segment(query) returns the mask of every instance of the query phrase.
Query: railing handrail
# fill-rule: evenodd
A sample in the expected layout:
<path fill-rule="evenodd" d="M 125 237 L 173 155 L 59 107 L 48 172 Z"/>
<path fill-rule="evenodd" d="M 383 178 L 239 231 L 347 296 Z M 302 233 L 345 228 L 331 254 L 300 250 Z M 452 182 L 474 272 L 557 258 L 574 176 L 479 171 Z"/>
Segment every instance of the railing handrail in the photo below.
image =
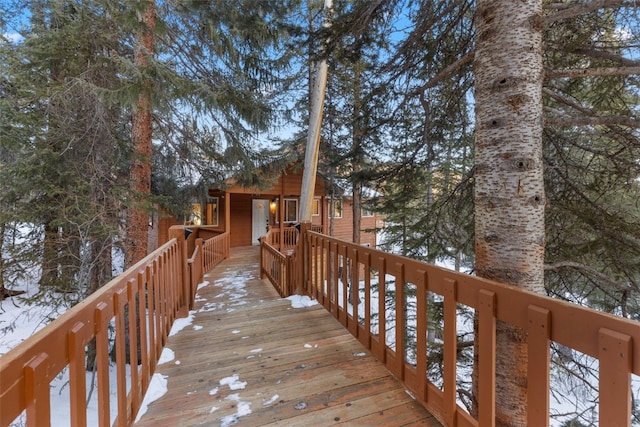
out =
<path fill-rule="evenodd" d="M 1 357 L 0 378 L 2 389 L 0 396 L 0 425 L 5 426 L 12 422 L 22 411 L 26 409 L 27 425 L 50 425 L 49 383 L 68 365 L 70 370 L 71 418 L 73 425 L 86 425 L 85 349 L 85 345 L 95 337 L 97 349 L 97 370 L 100 425 L 110 425 L 108 328 L 112 318 L 116 318 L 116 352 L 118 403 L 118 425 L 128 425 L 138 409 L 171 326 L 182 304 L 180 272 L 180 242 L 174 237 L 170 241 L 109 282 L 41 330 Z M 143 301 L 146 297 L 153 297 L 148 301 L 151 305 L 148 322 L 140 322 L 141 336 L 145 338 L 138 340 L 135 331 L 129 338 L 132 348 L 136 348 L 139 342 L 142 348 L 140 369 L 131 369 L 129 391 L 126 390 L 125 369 L 125 310 L 129 315 L 129 326 L 136 326 L 136 316 L 141 316 L 144 305 L 138 305 L 138 313 L 135 309 L 135 300 Z M 169 304 L 159 304 L 160 293 L 163 298 Z M 151 296 L 146 288 L 150 284 Z"/>
<path fill-rule="evenodd" d="M 202 279 L 204 266 L 219 262 L 229 255 L 229 232 L 219 235 L 197 245 L 191 257 L 187 259 L 187 247 L 194 243 L 185 239 L 184 226 L 175 226 L 170 228 L 170 240 L 159 248 L 113 279 L 16 347 L 0 357 L 0 426 L 7 426 L 26 409 L 26 422 L 28 426 L 50 425 L 50 382 L 68 366 L 71 425 L 86 426 L 86 406 L 85 347 L 92 339 L 96 338 L 96 368 L 99 422 L 100 427 L 111 425 L 110 390 L 117 389 L 117 417 L 114 423 L 119 426 L 131 425 L 144 396 L 175 318 L 186 314 L 188 306 L 192 303 L 195 287 Z M 109 341 L 115 339 L 116 384 L 109 384 Z M 140 345 L 139 362 L 126 373 L 127 356 L 125 352 L 128 343 L 134 358 Z M 115 321 L 115 336 L 110 336 L 110 324 Z M 208 264 L 202 259 L 208 257 Z M 128 328 L 125 320 L 128 315 Z"/>
<path fill-rule="evenodd" d="M 260 272 L 261 278 L 267 278 L 282 297 L 286 297 L 290 295 L 289 284 L 292 276 L 291 269 L 290 255 L 285 254 L 269 243 L 268 235 L 260 239 Z"/>
<path fill-rule="evenodd" d="M 329 311 L 383 363 L 387 366 L 426 407 L 445 424 L 463 426 L 492 425 L 495 405 L 495 333 L 495 321 L 500 320 L 527 331 L 529 338 L 529 425 L 549 425 L 549 358 L 551 341 L 599 359 L 600 425 L 629 425 L 631 417 L 630 374 L 640 374 L 640 325 L 636 322 L 499 283 L 442 268 L 415 260 L 344 241 L 314 232 L 306 232 L 303 239 L 304 287 L 306 293 L 320 302 Z M 456 404 L 456 320 L 458 303 L 476 309 L 479 320 L 479 422 Z M 347 305 L 348 283 L 365 283 L 365 295 L 371 291 L 371 269 L 378 271 L 380 277 L 395 276 L 396 305 L 395 349 L 386 344 L 385 328 L 381 327 L 375 336 L 370 329 L 371 318 L 359 319 L 350 314 Z M 438 294 L 444 299 L 444 390 L 427 381 L 427 292 Z M 406 283 L 415 286 L 417 310 L 417 361 L 410 363 L 405 360 L 403 306 L 402 298 Z M 361 304 L 356 297 L 352 302 L 352 313 L 358 313 L 358 305 L 365 305 L 365 314 L 371 313 L 371 302 L 366 299 Z M 385 307 L 378 307 L 379 325 L 385 324 Z M 337 286 L 332 289 L 331 283 L 338 284 L 340 278 L 343 288 L 340 302 Z M 352 266 L 349 278 L 346 269 L 339 268 L 339 264 Z M 379 301 L 384 301 L 384 296 L 378 295 Z"/>

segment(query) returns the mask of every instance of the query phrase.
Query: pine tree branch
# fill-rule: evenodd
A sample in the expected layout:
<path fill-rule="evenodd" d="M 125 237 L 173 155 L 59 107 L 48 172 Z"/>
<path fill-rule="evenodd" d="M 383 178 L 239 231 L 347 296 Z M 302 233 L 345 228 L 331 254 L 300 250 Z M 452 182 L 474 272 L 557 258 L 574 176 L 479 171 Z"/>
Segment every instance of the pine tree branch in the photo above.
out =
<path fill-rule="evenodd" d="M 634 128 L 640 128 L 640 119 L 627 116 L 571 116 L 559 110 L 548 107 L 546 107 L 544 111 L 552 114 L 548 115 L 545 115 L 545 123 L 550 124 L 564 126 L 614 126 L 618 125 L 631 127 Z"/>
<path fill-rule="evenodd" d="M 593 68 L 581 69 L 570 69 L 546 71 L 545 76 L 546 80 L 562 78 L 579 78 L 596 77 L 619 76 L 624 76 L 634 74 L 640 74 L 640 65 L 636 66 L 620 67 Z"/>
<path fill-rule="evenodd" d="M 582 274 L 588 276 L 592 276 L 612 286 L 621 291 L 627 292 L 628 291 L 638 291 L 639 289 L 628 282 L 621 282 L 611 279 L 610 277 L 591 267 L 581 263 L 570 261 L 563 261 L 544 265 L 544 271 L 553 271 L 557 272 L 566 269 L 577 270 Z"/>
<path fill-rule="evenodd" d="M 560 110 L 549 107 L 545 107 L 545 112 L 548 113 L 545 117 L 545 123 L 564 126 L 585 126 L 589 125 L 596 126 L 613 126 L 620 125 L 635 128 L 640 128 L 640 119 L 628 116 L 597 116 L 589 109 L 583 106 L 574 100 L 563 96 L 548 88 L 543 88 L 543 94 L 549 96 L 555 100 L 576 110 L 581 114 L 578 116 L 570 115 Z"/>
<path fill-rule="evenodd" d="M 573 98 L 569 98 L 552 90 L 548 88 L 543 88 L 543 94 L 550 97 L 556 101 L 577 110 L 582 113 L 591 115 L 592 114 L 589 109 L 584 107 Z"/>
<path fill-rule="evenodd" d="M 632 60 L 620 55 L 607 51 L 597 49 L 593 48 L 579 48 L 571 51 L 570 53 L 580 54 L 583 55 L 598 59 L 603 59 L 618 63 L 624 66 L 640 66 L 640 61 L 636 60 Z"/>
<path fill-rule="evenodd" d="M 445 78 L 450 77 L 453 73 L 466 64 L 473 61 L 475 55 L 475 51 L 471 51 L 449 65 L 443 69 L 432 78 L 423 85 L 418 88 L 416 92 L 423 92 L 427 89 L 433 88 L 441 81 Z"/>
<path fill-rule="evenodd" d="M 580 15 L 598 10 L 604 8 L 623 8 L 628 7 L 630 8 L 637 7 L 637 3 L 635 1 L 613 0 L 595 0 L 585 3 L 577 3 L 569 5 L 562 3 L 554 3 L 544 6 L 544 9 L 551 10 L 556 10 L 556 12 L 550 13 L 542 18 L 542 22 L 546 25 L 557 21 L 570 19 Z"/>

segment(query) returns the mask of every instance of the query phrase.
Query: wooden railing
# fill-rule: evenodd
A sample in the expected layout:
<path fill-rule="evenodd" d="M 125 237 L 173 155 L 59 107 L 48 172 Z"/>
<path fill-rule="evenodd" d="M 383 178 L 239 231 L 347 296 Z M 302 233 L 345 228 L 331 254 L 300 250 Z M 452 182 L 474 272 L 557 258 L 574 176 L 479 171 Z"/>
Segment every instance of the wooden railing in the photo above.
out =
<path fill-rule="evenodd" d="M 188 275 L 189 279 L 189 293 L 190 297 L 189 304 L 189 309 L 192 309 L 197 287 L 202 281 L 204 273 L 212 268 L 223 260 L 229 257 L 230 249 L 230 236 L 228 232 L 215 235 L 206 240 L 198 236 L 202 235 L 201 230 L 196 229 L 197 236 L 195 239 L 195 243 L 193 252 L 191 256 L 187 261 L 189 271 Z"/>
<path fill-rule="evenodd" d="M 177 317 L 185 315 L 192 302 L 194 285 L 201 281 L 204 268 L 228 255 L 228 233 L 199 244 L 187 264 L 188 240 L 183 226 L 170 229 L 170 241 L 103 286 L 97 291 L 0 358 L 0 426 L 7 426 L 24 412 L 27 426 L 51 426 L 50 382 L 65 369 L 69 368 L 70 419 L 73 426 L 87 426 L 86 396 L 85 349 L 95 339 L 98 406 L 98 425 L 104 427 L 112 425 L 125 426 L 131 425 L 140 406 L 173 323 Z M 109 375 L 111 347 L 115 348 L 116 384 L 110 384 Z M 111 420 L 110 395 L 117 392 L 117 418 Z M 128 347 L 135 361 L 137 351 L 138 362 L 128 369 L 130 356 L 125 352 Z"/>
<path fill-rule="evenodd" d="M 265 241 L 271 246 L 283 252 L 294 250 L 298 243 L 299 233 L 298 228 L 291 226 L 293 227 L 286 227 L 282 229 L 278 228 L 271 228 L 264 237 Z"/>
<path fill-rule="evenodd" d="M 495 387 L 496 321 L 502 321 L 526 331 L 528 335 L 528 426 L 544 426 L 549 424 L 550 346 L 552 342 L 591 356 L 599 361 L 599 414 L 601 426 L 629 426 L 631 418 L 631 374 L 640 375 L 640 327 L 638 323 L 490 281 L 310 232 L 305 232 L 301 249 L 303 256 L 303 291 L 315 299 L 329 311 L 402 382 L 428 410 L 448 426 L 492 426 L 495 422 Z M 457 403 L 457 332 L 461 305 L 472 308 L 478 317 L 479 354 L 477 418 L 473 417 Z M 443 354 L 443 370 L 440 385 L 429 381 L 427 355 L 434 342 L 429 337 L 428 302 L 439 300 L 444 313 L 443 341 L 439 344 Z M 287 285 L 291 293 L 295 286 Z"/>
<path fill-rule="evenodd" d="M 219 235 L 202 241 L 203 265 L 203 270 L 208 271 L 225 259 L 229 258 L 230 250 L 230 235 L 228 231 Z"/>
<path fill-rule="evenodd" d="M 300 291 L 299 286 L 301 283 L 301 274 L 299 258 L 297 250 L 299 246 L 299 231 L 294 227 L 284 229 L 285 245 L 280 245 L 280 229 L 275 228 L 270 230 L 260 240 L 261 249 L 260 254 L 260 270 L 261 278 L 267 278 L 277 290 L 282 297 L 287 297 L 295 293 Z"/>

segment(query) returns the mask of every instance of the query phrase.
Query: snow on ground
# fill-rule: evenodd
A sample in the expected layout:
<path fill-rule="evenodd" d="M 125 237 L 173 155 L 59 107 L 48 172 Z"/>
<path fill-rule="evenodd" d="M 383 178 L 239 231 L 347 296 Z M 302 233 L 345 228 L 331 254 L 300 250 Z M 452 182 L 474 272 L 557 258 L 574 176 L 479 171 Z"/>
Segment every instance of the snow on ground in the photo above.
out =
<path fill-rule="evenodd" d="M 311 298 L 307 296 L 297 295 L 293 295 L 285 299 L 290 300 L 292 308 L 304 308 L 312 306 L 318 304 L 317 300 L 312 300 Z"/>
<path fill-rule="evenodd" d="M 168 390 L 167 385 L 167 376 L 155 372 L 150 382 L 149 387 L 143 399 L 143 401 L 136 417 L 135 422 L 138 422 L 143 415 L 147 412 L 148 405 L 154 401 L 162 397 Z"/>

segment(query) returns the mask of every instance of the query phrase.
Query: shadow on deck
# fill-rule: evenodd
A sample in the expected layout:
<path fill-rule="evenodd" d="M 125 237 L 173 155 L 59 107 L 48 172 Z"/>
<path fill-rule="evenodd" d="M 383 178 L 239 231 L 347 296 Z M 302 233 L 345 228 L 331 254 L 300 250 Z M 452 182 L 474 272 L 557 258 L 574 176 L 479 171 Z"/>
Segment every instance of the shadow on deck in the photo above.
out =
<path fill-rule="evenodd" d="M 413 400 L 398 381 L 345 329 L 320 305 L 297 309 L 292 307 L 291 302 L 280 298 L 273 286 L 259 278 L 259 247 L 233 248 L 231 257 L 206 274 L 205 279 L 209 284 L 198 291 L 190 325 L 168 339 L 166 347 L 175 353 L 175 359 L 158 366 L 156 372 L 167 377 L 167 393 L 151 404 L 136 426 L 240 425 L 245 426 L 283 425 L 289 426 L 346 424 L 351 425 L 418 425 L 441 426 L 421 404 Z"/>

